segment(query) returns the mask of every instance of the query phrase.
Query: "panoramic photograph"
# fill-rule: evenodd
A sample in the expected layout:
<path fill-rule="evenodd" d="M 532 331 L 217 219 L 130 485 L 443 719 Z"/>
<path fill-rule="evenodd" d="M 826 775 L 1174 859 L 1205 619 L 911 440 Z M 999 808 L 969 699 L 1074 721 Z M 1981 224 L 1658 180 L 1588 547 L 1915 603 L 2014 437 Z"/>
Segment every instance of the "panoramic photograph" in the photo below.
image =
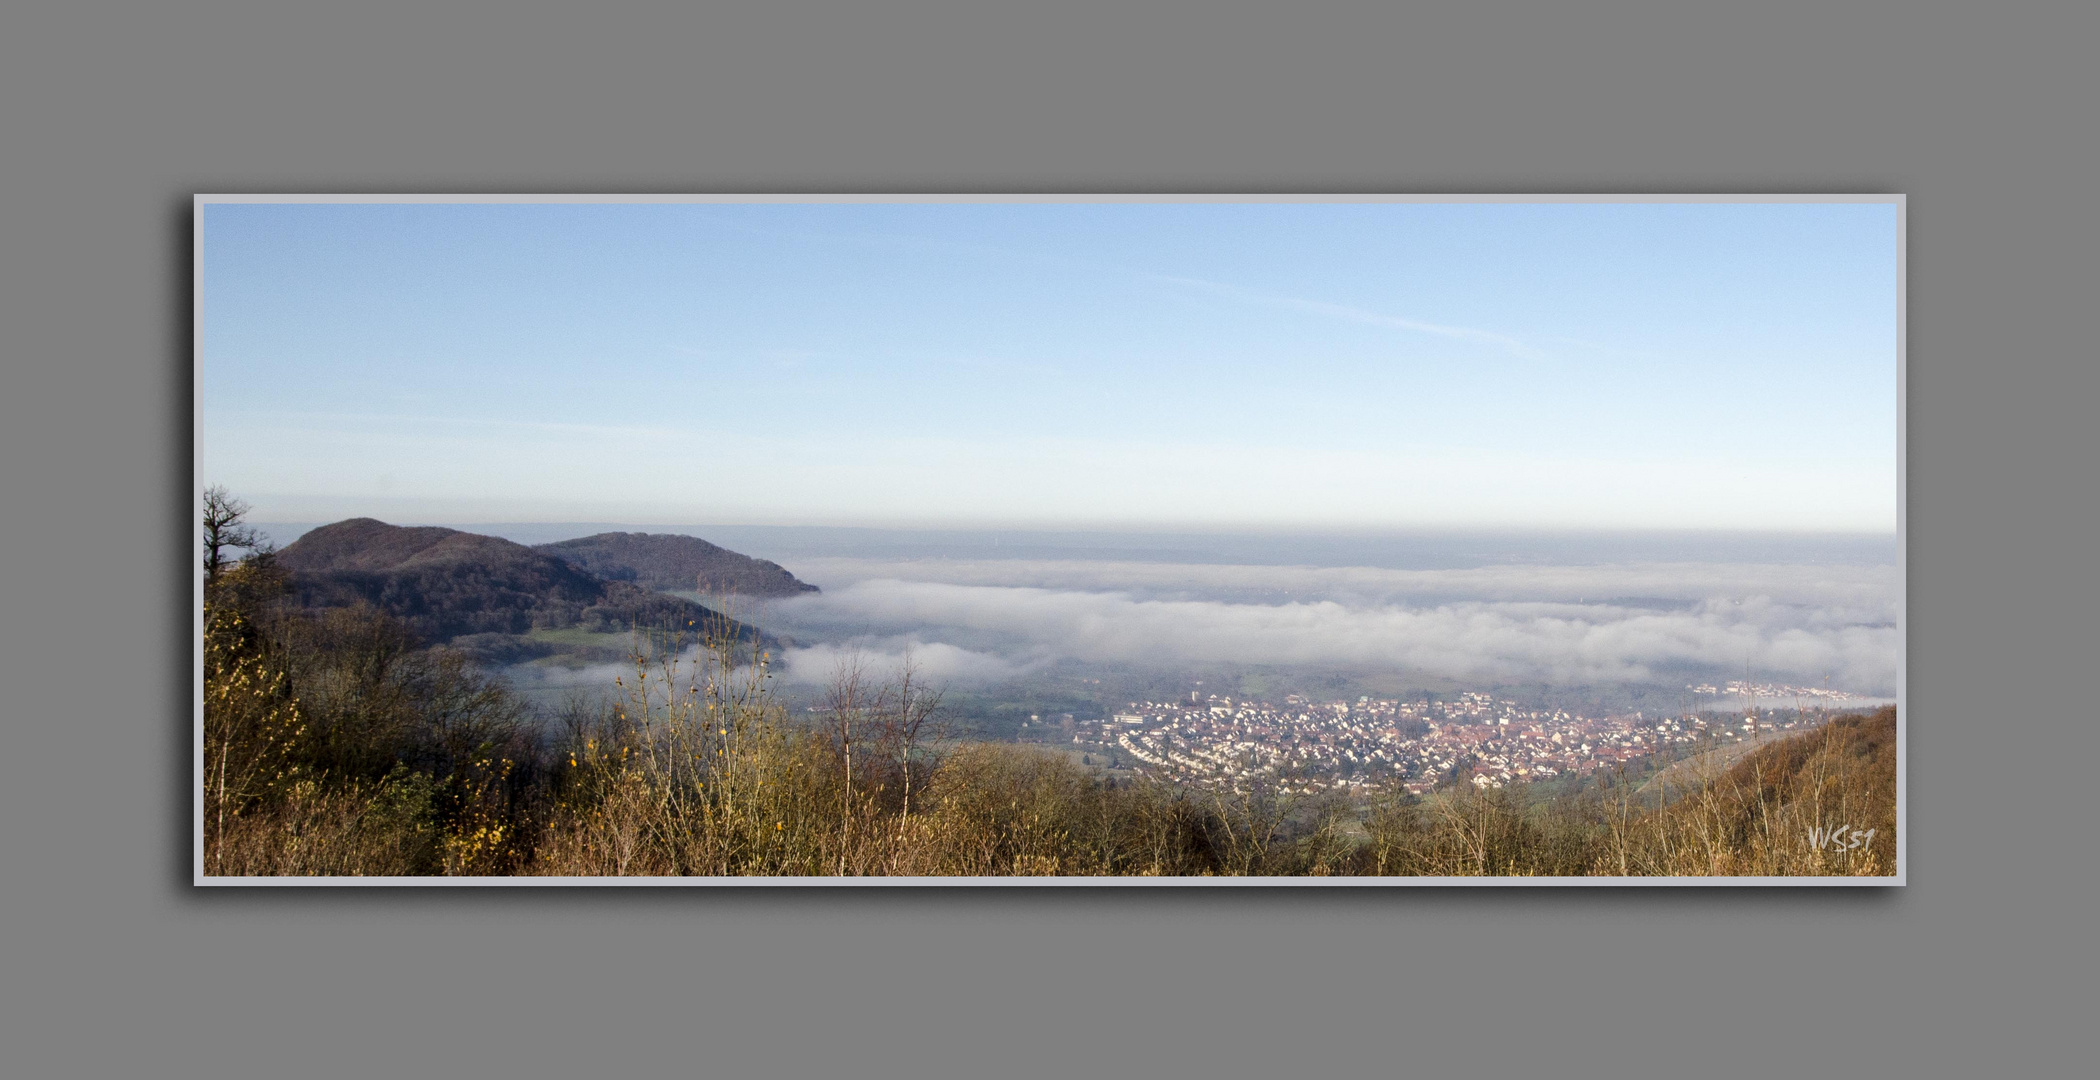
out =
<path fill-rule="evenodd" d="M 199 196 L 195 208 L 195 873 L 199 883 L 366 880 L 1007 882 L 1900 884 L 1903 880 L 1903 206 L 1899 197 L 1403 199 Z"/>

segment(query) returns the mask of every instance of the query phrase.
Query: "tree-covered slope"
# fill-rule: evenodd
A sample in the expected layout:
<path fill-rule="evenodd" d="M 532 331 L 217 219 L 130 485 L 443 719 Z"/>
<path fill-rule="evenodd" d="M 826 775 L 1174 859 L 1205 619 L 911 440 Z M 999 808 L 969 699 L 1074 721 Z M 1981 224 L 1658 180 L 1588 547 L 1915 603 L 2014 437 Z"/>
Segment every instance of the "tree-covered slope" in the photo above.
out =
<path fill-rule="evenodd" d="M 443 642 L 466 635 L 527 633 L 535 629 L 624 630 L 634 626 L 674 628 L 723 618 L 702 605 L 653 592 L 629 581 L 607 581 L 559 558 L 504 539 L 435 527 L 403 528 L 365 517 L 315 528 L 276 554 L 276 564 L 287 571 L 295 603 L 308 608 L 344 607 L 364 602 L 399 618 L 427 641 Z"/>
<path fill-rule="evenodd" d="M 752 558 L 688 535 L 611 532 L 536 546 L 535 550 L 555 556 L 603 580 L 627 581 L 655 590 L 697 590 L 707 593 L 773 597 L 791 596 L 819 591 L 772 561 Z"/>

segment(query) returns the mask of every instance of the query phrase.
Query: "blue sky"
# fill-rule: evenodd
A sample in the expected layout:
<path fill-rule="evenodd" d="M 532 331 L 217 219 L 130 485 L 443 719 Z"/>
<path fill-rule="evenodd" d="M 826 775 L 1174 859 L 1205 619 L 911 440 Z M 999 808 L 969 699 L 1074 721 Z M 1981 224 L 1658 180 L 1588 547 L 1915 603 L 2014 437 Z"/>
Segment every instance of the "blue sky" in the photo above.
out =
<path fill-rule="evenodd" d="M 1897 208 L 1864 204 L 778 205 L 209 205 L 204 209 L 199 326 L 204 476 L 254 503 L 258 520 L 324 520 L 366 513 L 398 521 L 607 520 L 671 524 L 1676 528 L 1890 531 L 1896 526 Z"/>

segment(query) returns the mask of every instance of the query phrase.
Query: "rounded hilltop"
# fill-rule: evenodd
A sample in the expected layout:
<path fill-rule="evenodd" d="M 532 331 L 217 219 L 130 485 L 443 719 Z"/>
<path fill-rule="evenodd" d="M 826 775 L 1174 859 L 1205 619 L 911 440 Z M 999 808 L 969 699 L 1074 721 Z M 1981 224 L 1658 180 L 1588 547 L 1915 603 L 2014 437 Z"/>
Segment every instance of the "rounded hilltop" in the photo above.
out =
<path fill-rule="evenodd" d="M 539 545 L 534 549 L 561 559 L 589 573 L 610 580 L 630 581 L 643 587 L 661 591 L 685 590 L 767 597 L 785 597 L 817 592 L 817 587 L 801 581 L 775 562 L 749 557 L 689 535 L 630 532 L 608 532 L 585 537 Z"/>
<path fill-rule="evenodd" d="M 494 635 L 516 636 L 551 630 L 623 631 L 631 627 L 681 627 L 706 621 L 742 638 L 747 631 L 770 643 L 763 633 L 731 623 L 717 612 L 689 600 L 653 591 L 630 576 L 608 577 L 553 554 L 500 538 L 441 527 L 402 527 L 369 518 L 355 518 L 314 528 L 276 554 L 274 564 L 287 573 L 294 604 L 311 610 L 368 604 L 402 620 L 423 639 L 436 644 L 467 636 Z"/>

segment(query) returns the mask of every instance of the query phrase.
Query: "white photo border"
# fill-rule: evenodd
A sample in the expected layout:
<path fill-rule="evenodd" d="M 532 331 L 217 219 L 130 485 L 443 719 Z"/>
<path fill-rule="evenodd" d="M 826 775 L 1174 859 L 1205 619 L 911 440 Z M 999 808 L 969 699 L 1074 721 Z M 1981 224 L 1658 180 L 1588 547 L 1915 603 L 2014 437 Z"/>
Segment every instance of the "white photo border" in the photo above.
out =
<path fill-rule="evenodd" d="M 572 204 L 1124 204 L 1227 203 L 1312 204 L 1390 203 L 1445 204 L 1891 204 L 1897 211 L 1897 580 L 1896 872 L 1882 877 L 1423 877 L 997 877 L 973 876 L 852 877 L 530 877 L 244 877 L 207 875 L 204 871 L 203 739 L 204 709 L 203 580 L 193 578 L 192 885 L 217 887 L 326 886 L 595 886 L 816 887 L 967 886 L 1056 887 L 1268 886 L 1325 888 L 1451 886 L 1520 887 L 1550 886 L 1899 887 L 1907 885 L 1908 553 L 1908 196 L 1901 193 L 1743 193 L 1181 193 L 926 193 L 922 194 L 776 193 L 655 194 L 643 193 L 426 193 L 202 193 L 192 196 L 191 308 L 193 515 L 203 496 L 202 302 L 203 210 L 210 205 L 275 204 L 353 205 L 358 204 Z M 203 563 L 202 538 L 192 527 L 193 569 Z"/>

